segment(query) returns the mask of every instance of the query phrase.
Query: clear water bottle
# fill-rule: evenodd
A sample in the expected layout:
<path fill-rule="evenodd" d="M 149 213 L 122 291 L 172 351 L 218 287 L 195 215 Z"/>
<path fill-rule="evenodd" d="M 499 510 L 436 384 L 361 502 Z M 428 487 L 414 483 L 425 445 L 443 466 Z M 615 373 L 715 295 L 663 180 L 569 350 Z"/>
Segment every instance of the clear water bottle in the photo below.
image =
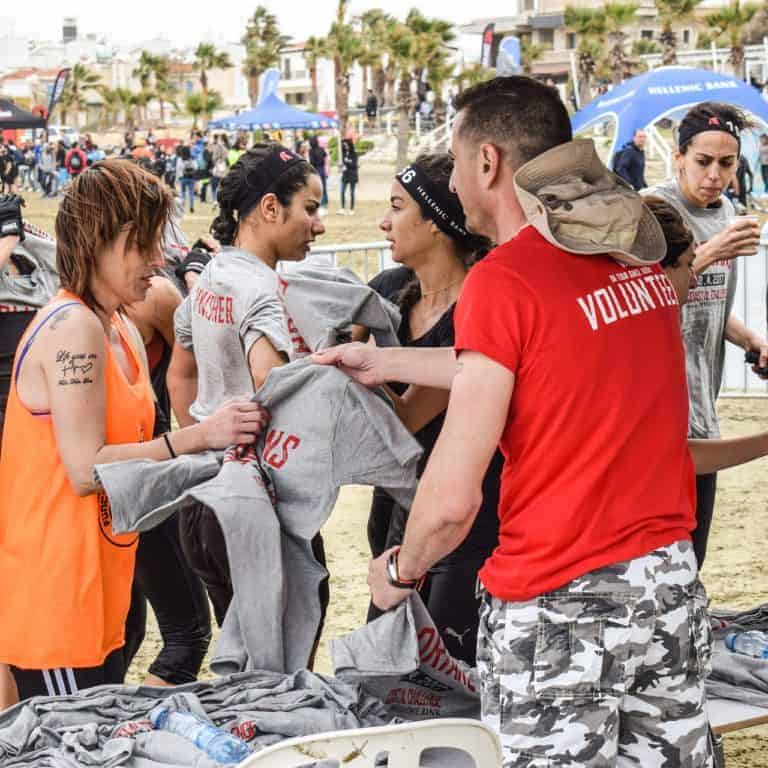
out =
<path fill-rule="evenodd" d="M 214 761 L 224 764 L 238 764 L 253 753 L 245 742 L 192 713 L 172 710 L 163 705 L 158 705 L 149 713 L 149 717 L 155 729 L 173 732 L 187 739 L 208 755 Z"/>
<path fill-rule="evenodd" d="M 734 632 L 728 633 L 725 640 L 726 646 L 729 650 L 745 655 L 757 658 L 768 659 L 768 634 L 761 631 L 754 630 L 743 632 Z"/>

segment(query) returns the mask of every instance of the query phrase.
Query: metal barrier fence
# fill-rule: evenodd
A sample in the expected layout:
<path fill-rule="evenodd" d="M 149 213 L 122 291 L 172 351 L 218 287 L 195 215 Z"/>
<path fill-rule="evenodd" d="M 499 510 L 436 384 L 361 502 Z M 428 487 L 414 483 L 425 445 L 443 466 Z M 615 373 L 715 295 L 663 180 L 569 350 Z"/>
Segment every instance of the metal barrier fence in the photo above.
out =
<path fill-rule="evenodd" d="M 391 257 L 391 245 L 387 240 L 374 242 L 316 246 L 311 249 L 310 254 L 303 262 L 279 262 L 280 271 L 289 271 L 298 268 L 300 264 L 311 264 L 324 266 L 345 267 L 350 269 L 366 282 L 385 269 L 396 266 Z"/>
<path fill-rule="evenodd" d="M 739 258 L 737 263 L 738 279 L 733 311 L 744 323 L 747 327 L 765 336 L 766 332 L 766 291 L 768 283 L 768 221 L 762 228 L 760 247 L 756 255 Z M 732 344 L 726 342 L 726 352 L 722 392 L 724 396 L 735 395 L 764 396 L 768 395 L 768 383 L 760 379 L 744 361 L 744 351 Z"/>

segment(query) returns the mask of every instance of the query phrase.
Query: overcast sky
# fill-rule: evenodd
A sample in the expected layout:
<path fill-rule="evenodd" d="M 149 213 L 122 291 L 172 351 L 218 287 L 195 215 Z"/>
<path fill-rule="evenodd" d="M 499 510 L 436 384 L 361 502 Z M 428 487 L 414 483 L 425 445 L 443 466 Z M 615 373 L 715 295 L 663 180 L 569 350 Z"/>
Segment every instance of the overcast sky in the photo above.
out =
<path fill-rule="evenodd" d="M 77 17 L 80 34 L 94 33 L 119 43 L 136 43 L 155 37 L 164 37 L 179 45 L 191 45 L 203 39 L 238 41 L 246 20 L 259 4 L 257 0 L 251 3 L 240 0 L 217 0 L 212 3 L 200 3 L 148 0 L 129 0 L 123 3 L 94 0 L 37 0 L 26 7 L 23 3 L 8 4 L 0 12 L 0 36 L 7 32 L 36 39 L 58 40 L 61 36 L 62 19 L 65 15 Z M 493 15 L 510 15 L 515 4 L 507 0 L 478 0 L 466 6 L 467 10 L 448 10 L 464 4 L 435 0 L 351 0 L 350 13 L 354 15 L 372 7 L 386 7 L 389 12 L 403 18 L 411 7 L 418 6 L 427 16 L 437 16 L 459 23 Z M 328 30 L 335 12 L 337 0 L 262 0 L 278 17 L 282 31 L 298 41 L 312 35 L 324 35 Z"/>

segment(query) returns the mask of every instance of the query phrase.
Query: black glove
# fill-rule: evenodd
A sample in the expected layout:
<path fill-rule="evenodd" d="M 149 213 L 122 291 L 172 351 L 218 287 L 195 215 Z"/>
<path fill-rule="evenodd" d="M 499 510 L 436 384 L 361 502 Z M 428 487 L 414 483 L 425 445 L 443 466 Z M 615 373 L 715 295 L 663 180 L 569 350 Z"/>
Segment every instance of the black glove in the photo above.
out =
<path fill-rule="evenodd" d="M 21 208 L 25 204 L 23 198 L 17 195 L 3 194 L 0 197 L 0 238 L 10 236 L 18 236 L 20 241 L 24 241 L 25 237 Z"/>

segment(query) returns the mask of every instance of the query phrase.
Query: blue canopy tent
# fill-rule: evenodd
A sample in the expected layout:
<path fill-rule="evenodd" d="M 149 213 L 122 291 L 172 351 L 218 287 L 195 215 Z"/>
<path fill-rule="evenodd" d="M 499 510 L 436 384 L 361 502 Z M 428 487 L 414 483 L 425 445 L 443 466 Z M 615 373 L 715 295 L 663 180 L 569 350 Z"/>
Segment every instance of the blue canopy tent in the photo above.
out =
<path fill-rule="evenodd" d="M 239 130 L 248 130 L 307 129 L 314 130 L 338 128 L 339 123 L 336 119 L 308 112 L 291 106 L 282 101 L 275 93 L 271 93 L 253 109 L 244 111 L 239 114 L 215 120 L 209 123 L 209 128 L 214 129 Z"/>
<path fill-rule="evenodd" d="M 636 130 L 646 129 L 663 118 L 678 119 L 692 106 L 704 101 L 718 101 L 731 104 L 749 112 L 763 124 L 768 125 L 768 104 L 754 87 L 733 76 L 709 70 L 675 66 L 667 66 L 631 78 L 602 96 L 596 98 L 572 117 L 573 134 L 582 132 L 597 123 L 612 120 L 616 123 L 610 155 L 612 165 L 615 152 L 631 140 Z"/>

